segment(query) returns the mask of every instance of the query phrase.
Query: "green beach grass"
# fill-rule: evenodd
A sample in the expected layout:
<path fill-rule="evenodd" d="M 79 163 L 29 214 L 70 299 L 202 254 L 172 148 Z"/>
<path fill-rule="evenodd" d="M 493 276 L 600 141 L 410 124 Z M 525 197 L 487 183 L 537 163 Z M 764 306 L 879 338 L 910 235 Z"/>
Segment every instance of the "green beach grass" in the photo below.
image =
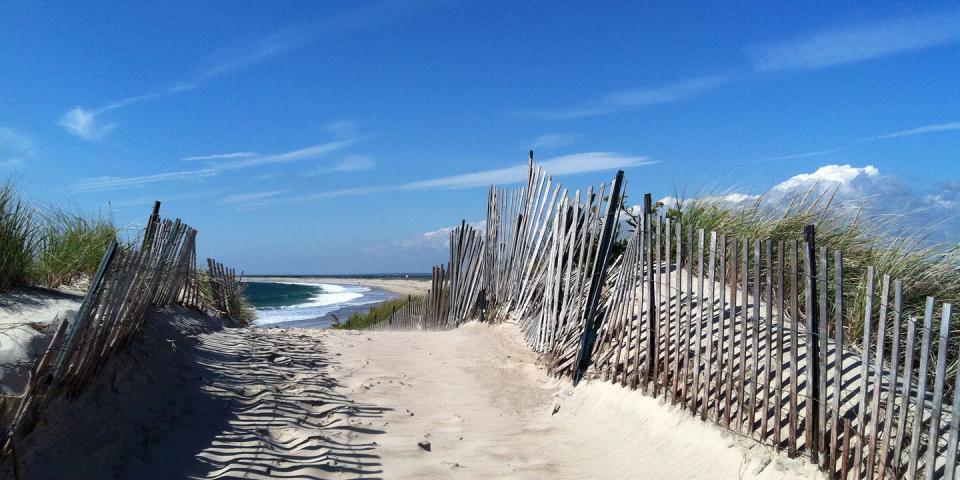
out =
<path fill-rule="evenodd" d="M 92 276 L 110 243 L 116 237 L 118 230 L 109 217 L 101 214 L 85 215 L 72 213 L 56 208 L 50 208 L 42 212 L 21 200 L 13 184 L 9 181 L 0 185 L 0 291 L 16 287 L 36 285 L 53 288 L 75 281 L 84 276 Z"/>
<path fill-rule="evenodd" d="M 344 329 L 364 329 L 387 319 L 395 312 L 415 299 L 420 297 L 410 297 L 409 296 L 389 300 L 379 303 L 373 306 L 366 312 L 353 312 L 345 322 L 335 324 L 333 328 Z"/>

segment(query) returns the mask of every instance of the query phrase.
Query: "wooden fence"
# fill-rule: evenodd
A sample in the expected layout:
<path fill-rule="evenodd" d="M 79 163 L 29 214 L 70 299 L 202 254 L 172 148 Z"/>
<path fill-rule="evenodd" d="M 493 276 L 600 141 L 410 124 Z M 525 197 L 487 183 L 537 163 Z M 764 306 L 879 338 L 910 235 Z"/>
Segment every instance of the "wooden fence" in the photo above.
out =
<path fill-rule="evenodd" d="M 60 323 L 45 353 L 33 365 L 26 388 L 21 395 L 0 397 L 0 471 L 7 460 L 12 460 L 12 469 L 16 474 L 15 446 L 18 440 L 30 432 L 42 416 L 44 408 L 57 397 L 74 397 L 86 387 L 112 356 L 136 339 L 144 324 L 149 308 L 163 307 L 175 303 L 205 309 L 206 302 L 200 290 L 195 264 L 195 230 L 179 220 L 160 220 L 158 201 L 146 228 L 142 244 L 138 247 L 113 242 L 104 256 L 74 319 Z"/>
<path fill-rule="evenodd" d="M 960 371 L 947 360 L 960 357 L 959 339 L 950 337 L 951 306 L 928 298 L 922 315 L 911 315 L 904 304 L 903 282 L 866 266 L 862 325 L 845 325 L 851 306 L 845 303 L 843 252 L 817 248 L 814 226 L 807 227 L 805 237 L 784 241 L 730 237 L 653 214 L 649 194 L 637 228 L 621 233 L 622 171 L 609 184 L 572 192 L 556 183 L 531 160 L 527 185 L 514 191 L 495 187 L 489 189 L 486 227 L 483 233 L 468 232 L 465 222 L 451 235 L 451 281 L 443 281 L 443 268 L 435 268 L 432 292 L 451 290 L 447 323 L 422 321 L 434 300 L 411 303 L 374 329 L 451 328 L 471 318 L 517 322 L 531 347 L 542 355 L 554 374 L 572 377 L 575 383 L 587 374 L 643 391 L 690 410 L 695 416 L 796 456 L 806 456 L 832 478 L 954 478 L 957 467 Z M 462 290 L 463 280 L 476 276 L 478 284 Z M 610 253 L 618 240 L 626 245 L 619 255 Z"/>
<path fill-rule="evenodd" d="M 450 261 L 446 267 L 441 265 L 433 267 L 431 279 L 431 287 L 425 296 L 408 296 L 406 303 L 383 321 L 370 325 L 366 329 L 379 331 L 388 330 L 448 330 L 480 314 L 481 304 L 483 261 L 483 245 L 482 234 L 464 221 L 460 226 L 450 232 Z"/>
<path fill-rule="evenodd" d="M 237 312 L 233 311 L 232 300 L 242 296 L 244 291 L 243 274 L 237 275 L 235 269 L 227 267 L 213 259 L 207 258 L 208 269 L 206 273 L 212 297 L 210 301 L 211 307 L 217 315 L 224 316 L 239 325 L 247 323 L 237 318 Z"/>
<path fill-rule="evenodd" d="M 406 303 L 384 320 L 366 327 L 366 329 L 379 331 L 390 330 L 401 331 L 424 330 L 446 330 L 455 327 L 459 324 L 449 322 L 451 307 L 450 301 L 451 293 L 451 280 L 448 275 L 448 271 L 442 266 L 434 266 L 432 272 L 431 287 L 427 294 L 422 296 L 408 296 Z"/>

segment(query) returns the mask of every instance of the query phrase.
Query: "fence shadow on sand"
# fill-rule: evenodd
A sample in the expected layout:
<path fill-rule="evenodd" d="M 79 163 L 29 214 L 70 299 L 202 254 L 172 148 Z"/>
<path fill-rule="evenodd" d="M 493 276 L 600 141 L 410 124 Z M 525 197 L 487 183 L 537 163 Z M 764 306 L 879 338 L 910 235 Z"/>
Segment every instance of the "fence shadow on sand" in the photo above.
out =
<path fill-rule="evenodd" d="M 155 458 L 138 476 L 157 474 L 158 478 L 287 478 L 310 479 L 347 477 L 380 478 L 383 474 L 373 437 L 384 432 L 377 421 L 389 408 L 357 403 L 335 392 L 340 384 L 327 372 L 332 363 L 322 343 L 304 334 L 262 329 L 228 329 L 201 337 L 196 346 L 196 372 L 190 374 L 201 387 L 189 394 L 197 398 L 190 403 L 196 406 L 189 419 L 169 434 L 153 451 L 168 453 L 162 458 Z"/>

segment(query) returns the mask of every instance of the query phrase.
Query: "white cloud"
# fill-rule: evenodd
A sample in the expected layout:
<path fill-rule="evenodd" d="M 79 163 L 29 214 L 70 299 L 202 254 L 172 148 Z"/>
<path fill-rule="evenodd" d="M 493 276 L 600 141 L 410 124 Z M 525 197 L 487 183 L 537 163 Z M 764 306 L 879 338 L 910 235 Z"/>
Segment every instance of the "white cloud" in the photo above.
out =
<path fill-rule="evenodd" d="M 421 248 L 448 249 L 450 244 L 449 239 L 450 233 L 461 226 L 459 225 L 444 227 L 423 233 L 400 241 L 400 246 L 406 248 Z M 478 220 L 470 222 L 466 224 L 482 232 L 485 228 L 486 224 L 486 220 Z"/>
<path fill-rule="evenodd" d="M 287 189 L 270 191 L 252 192 L 237 194 L 226 195 L 219 203 L 222 205 L 230 205 L 245 208 L 250 208 L 258 206 L 262 206 L 273 202 L 277 197 L 289 192 Z"/>
<path fill-rule="evenodd" d="M 394 191 L 398 190 L 398 187 L 381 185 L 382 186 L 373 186 L 359 187 L 335 190 L 320 192 L 299 197 L 295 200 L 302 201 L 307 201 L 325 198 L 330 198 L 348 196 L 361 195 Z"/>
<path fill-rule="evenodd" d="M 345 172 L 368 171 L 373 169 L 375 165 L 374 159 L 370 157 L 362 155 L 349 156 L 338 162 L 332 165 L 326 166 L 320 166 L 305 173 L 306 176 L 315 176 L 329 173 L 340 172 Z"/>
<path fill-rule="evenodd" d="M 886 134 L 867 138 L 861 140 L 859 141 L 864 141 L 893 138 L 911 136 L 929 133 L 948 131 L 960 130 L 960 122 L 951 122 L 949 123 L 935 124 L 918 127 Z"/>
<path fill-rule="evenodd" d="M 206 169 L 192 170 L 128 177 L 104 176 L 86 179 L 76 183 L 73 187 L 74 191 L 83 192 L 113 190 L 139 187 L 151 184 L 173 181 L 186 181 L 209 177 L 216 175 L 217 171 L 213 169 L 207 168 Z"/>
<path fill-rule="evenodd" d="M 356 143 L 359 139 L 347 139 L 314 145 L 296 150 L 272 155 L 256 157 L 230 162 L 225 162 L 214 165 L 219 169 L 226 170 L 245 168 L 267 164 L 284 163 L 318 157 L 344 148 Z"/>
<path fill-rule="evenodd" d="M 646 106 L 669 103 L 685 100 L 735 81 L 737 77 L 731 74 L 720 74 L 682 80 L 663 85 L 624 90 L 611 93 L 578 106 L 549 110 L 544 110 L 524 113 L 522 115 L 552 119 L 569 119 L 595 116 L 635 109 Z"/>
<path fill-rule="evenodd" d="M 797 174 L 773 186 L 763 197 L 764 205 L 773 208 L 784 207 L 800 196 L 810 195 L 809 200 L 823 193 L 830 198 L 834 209 L 852 214 L 865 214 L 871 217 L 880 216 L 900 219 L 890 228 L 904 228 L 911 230 L 929 231 L 933 240 L 946 240 L 956 242 L 960 236 L 960 181 L 954 181 L 923 187 L 891 175 L 884 175 L 877 167 L 869 165 L 861 167 L 832 164 L 822 166 L 813 172 Z M 731 192 L 719 197 L 706 197 L 737 203 L 757 201 L 760 196 Z"/>
<path fill-rule="evenodd" d="M 872 182 L 879 179 L 879 171 L 876 167 L 868 165 L 864 167 L 853 167 L 849 165 L 826 165 L 819 168 L 814 172 L 799 174 L 774 186 L 773 191 L 781 192 L 801 190 L 807 190 L 813 188 L 836 188 L 843 193 L 854 193 L 863 186 L 864 182 Z"/>
<path fill-rule="evenodd" d="M 8 127 L 0 126 L 0 167 L 18 167 L 24 164 L 25 160 L 35 155 L 35 149 L 33 140 L 26 135 Z"/>
<path fill-rule="evenodd" d="M 231 153 L 217 154 L 194 156 L 185 157 L 180 159 L 180 161 L 202 161 L 217 160 L 230 159 L 256 157 L 258 154 L 254 152 L 233 152 Z"/>
<path fill-rule="evenodd" d="M 353 137 L 357 136 L 359 128 L 356 122 L 345 120 L 332 122 L 325 126 L 325 130 L 330 134 L 336 138 Z"/>
<path fill-rule="evenodd" d="M 570 145 L 576 142 L 580 136 L 577 135 L 553 133 L 551 134 L 544 134 L 537 137 L 530 142 L 529 148 L 535 151 L 542 150 L 548 150 Z"/>
<path fill-rule="evenodd" d="M 97 125 L 97 117 L 107 111 L 192 90 L 213 79 L 229 73 L 249 67 L 295 49 L 325 34 L 365 28 L 384 22 L 394 21 L 418 9 L 419 5 L 411 5 L 406 2 L 382 2 L 361 7 L 302 26 L 285 28 L 257 38 L 253 41 L 240 42 L 232 47 L 218 50 L 208 56 L 207 66 L 199 70 L 190 80 L 179 82 L 168 88 L 116 100 L 100 108 L 87 108 L 77 107 L 63 115 L 58 123 L 68 132 L 88 141 L 100 140 L 115 128 L 115 123 Z"/>
<path fill-rule="evenodd" d="M 542 167 L 550 174 L 555 176 L 617 169 L 651 164 L 656 163 L 644 157 L 630 156 L 607 152 L 587 152 L 557 157 L 537 164 Z M 528 164 L 520 164 L 504 168 L 451 176 L 405 184 L 401 188 L 407 190 L 433 188 L 464 188 L 486 186 L 493 184 L 508 184 L 526 181 L 528 177 Z"/>
<path fill-rule="evenodd" d="M 175 181 L 182 181 L 215 176 L 227 170 L 243 169 L 262 165 L 297 161 L 321 156 L 346 147 L 357 140 L 342 140 L 307 147 L 274 155 L 248 157 L 248 152 L 240 152 L 229 154 L 209 155 L 205 157 L 196 157 L 192 159 L 221 158 L 242 158 L 231 162 L 214 163 L 203 169 L 190 170 L 158 174 L 128 177 L 107 176 L 88 179 L 81 181 L 74 185 L 75 191 L 100 191 L 136 187 L 148 184 Z M 343 168 L 349 168 L 349 163 Z"/>
<path fill-rule="evenodd" d="M 823 150 L 787 155 L 782 156 L 774 157 L 763 160 L 765 161 L 776 161 L 798 159 L 808 158 L 822 156 L 830 155 L 838 152 L 842 150 L 841 148 L 837 148 L 833 149 Z"/>
<path fill-rule="evenodd" d="M 669 208 L 673 208 L 677 207 L 681 200 L 686 201 L 694 200 L 712 202 L 717 201 L 731 205 L 738 205 L 755 202 L 761 198 L 760 195 L 756 195 L 737 192 L 726 192 L 728 193 L 715 194 L 702 196 L 689 199 L 679 199 L 672 196 L 668 196 L 661 198 L 658 202 Z M 642 211 L 642 205 L 631 206 L 631 213 L 638 216 Z"/>
<path fill-rule="evenodd" d="M 956 11 L 945 14 L 913 17 L 845 27 L 815 33 L 790 41 L 752 47 L 746 51 L 757 71 L 774 71 L 798 69 L 814 69 L 868 60 L 954 42 L 960 39 L 960 16 Z"/>
<path fill-rule="evenodd" d="M 57 123 L 68 132 L 85 140 L 92 141 L 98 140 L 102 138 L 112 131 L 116 126 L 114 123 L 100 124 L 97 119 L 100 112 L 95 110 L 88 110 L 78 106 L 65 113 Z"/>
<path fill-rule="evenodd" d="M 287 28 L 262 37 L 251 44 L 220 50 L 210 56 L 215 59 L 210 66 L 204 69 L 198 76 L 199 80 L 206 81 L 233 71 L 247 67 L 291 50 L 305 43 L 316 35 L 310 28 Z"/>

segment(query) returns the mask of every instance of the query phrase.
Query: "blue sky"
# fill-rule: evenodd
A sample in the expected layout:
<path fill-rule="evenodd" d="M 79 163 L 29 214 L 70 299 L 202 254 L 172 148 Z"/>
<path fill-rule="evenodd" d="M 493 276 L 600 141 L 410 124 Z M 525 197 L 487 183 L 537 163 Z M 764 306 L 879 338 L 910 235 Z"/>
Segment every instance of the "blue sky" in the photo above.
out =
<path fill-rule="evenodd" d="M 444 227 L 485 217 L 486 184 L 518 181 L 529 148 L 567 185 L 578 187 L 609 180 L 618 167 L 627 171 L 629 196 L 636 199 L 649 190 L 658 199 L 678 191 L 749 194 L 821 184 L 837 186 L 844 197 L 919 212 L 924 221 L 943 221 L 949 239 L 960 235 L 955 217 L 960 210 L 960 11 L 950 2 L 896 3 L 858 7 L 827 2 L 790 6 L 761 2 L 732 5 L 621 3 L 595 8 L 582 4 L 435 1 L 429 2 L 234 2 L 0 3 L 0 177 L 13 177 L 27 199 L 83 211 L 110 211 L 120 225 L 142 226 L 154 199 L 162 200 L 166 216 L 179 216 L 199 229 L 200 252 L 252 273 L 355 273 L 424 271 L 445 258 Z"/>

